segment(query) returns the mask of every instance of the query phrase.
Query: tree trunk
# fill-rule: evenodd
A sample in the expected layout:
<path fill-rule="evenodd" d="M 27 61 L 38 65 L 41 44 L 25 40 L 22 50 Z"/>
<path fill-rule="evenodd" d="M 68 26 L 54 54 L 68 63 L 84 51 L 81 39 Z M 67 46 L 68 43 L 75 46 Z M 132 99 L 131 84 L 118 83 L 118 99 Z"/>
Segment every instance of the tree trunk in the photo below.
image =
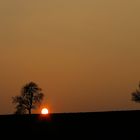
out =
<path fill-rule="evenodd" d="M 33 100 L 32 102 L 33 98 L 33 93 L 31 93 L 30 102 L 29 114 L 31 114 L 32 104 Z"/>
<path fill-rule="evenodd" d="M 29 114 L 31 114 L 31 109 L 27 110 L 29 111 Z"/>

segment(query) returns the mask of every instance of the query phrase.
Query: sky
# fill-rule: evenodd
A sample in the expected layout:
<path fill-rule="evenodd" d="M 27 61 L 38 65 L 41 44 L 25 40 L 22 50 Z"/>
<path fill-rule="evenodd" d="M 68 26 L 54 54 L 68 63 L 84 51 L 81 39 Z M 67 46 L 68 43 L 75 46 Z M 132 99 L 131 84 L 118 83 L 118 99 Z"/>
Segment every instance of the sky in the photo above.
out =
<path fill-rule="evenodd" d="M 15 110 L 11 97 L 20 95 L 20 91 L 24 84 L 33 81 L 39 85 L 42 89 L 45 97 L 41 106 L 47 106 L 52 113 L 61 112 L 83 112 L 106 111 L 140 109 L 140 104 L 131 101 L 131 93 L 137 89 L 140 78 L 140 7 L 140 0 L 66 0 L 0 0 L 0 114 L 12 114 Z M 36 109 L 35 113 L 39 113 L 40 109 Z"/>

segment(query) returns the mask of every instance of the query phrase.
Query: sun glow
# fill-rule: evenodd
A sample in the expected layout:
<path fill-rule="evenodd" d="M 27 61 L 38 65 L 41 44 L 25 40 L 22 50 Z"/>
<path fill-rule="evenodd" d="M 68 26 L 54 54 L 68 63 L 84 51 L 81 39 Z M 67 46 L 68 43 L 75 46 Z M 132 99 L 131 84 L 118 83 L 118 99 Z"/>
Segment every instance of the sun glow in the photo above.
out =
<path fill-rule="evenodd" d="M 49 110 L 47 108 L 44 108 L 41 110 L 41 114 L 45 115 L 49 113 Z"/>

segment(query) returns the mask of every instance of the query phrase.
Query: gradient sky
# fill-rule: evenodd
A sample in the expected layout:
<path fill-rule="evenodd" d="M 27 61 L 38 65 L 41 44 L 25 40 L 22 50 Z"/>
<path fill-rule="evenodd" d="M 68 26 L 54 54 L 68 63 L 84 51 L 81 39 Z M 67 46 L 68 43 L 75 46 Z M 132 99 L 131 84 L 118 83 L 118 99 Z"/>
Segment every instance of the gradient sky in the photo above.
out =
<path fill-rule="evenodd" d="M 0 0 L 0 83 L 0 114 L 4 114 L 13 113 L 14 107 L 11 102 L 11 97 L 20 94 L 21 87 L 26 83 L 30 81 L 34 81 L 44 90 L 45 98 L 42 105 L 47 105 L 51 112 L 68 112 L 103 111 L 115 110 L 138 109 L 140 108 L 140 104 L 134 103 L 131 100 L 131 93 L 137 88 L 140 77 L 140 0 L 56 0 Z"/>

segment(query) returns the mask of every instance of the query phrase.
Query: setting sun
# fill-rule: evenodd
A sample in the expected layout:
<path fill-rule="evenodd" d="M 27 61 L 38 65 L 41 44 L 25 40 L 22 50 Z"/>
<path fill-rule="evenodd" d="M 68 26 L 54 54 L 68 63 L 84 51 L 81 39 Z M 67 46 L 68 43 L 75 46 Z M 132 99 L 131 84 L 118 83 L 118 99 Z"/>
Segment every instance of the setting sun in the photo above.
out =
<path fill-rule="evenodd" d="M 49 112 L 47 108 L 43 108 L 41 111 L 41 114 L 48 114 Z"/>

